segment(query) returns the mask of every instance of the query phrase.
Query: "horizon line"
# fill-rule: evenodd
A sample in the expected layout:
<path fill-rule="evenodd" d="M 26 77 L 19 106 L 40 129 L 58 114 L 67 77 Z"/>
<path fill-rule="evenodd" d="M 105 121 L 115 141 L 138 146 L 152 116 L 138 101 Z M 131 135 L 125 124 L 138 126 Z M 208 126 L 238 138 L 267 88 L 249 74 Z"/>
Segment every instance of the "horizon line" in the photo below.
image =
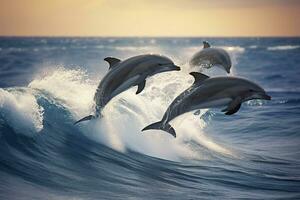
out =
<path fill-rule="evenodd" d="M 62 38 L 66 37 L 81 38 L 299 38 L 300 36 L 300 35 L 271 35 L 251 36 L 200 36 L 202 35 L 197 36 L 193 35 L 194 36 L 162 36 L 146 36 L 148 35 L 142 36 L 115 36 L 95 35 L 0 35 L 0 37 L 17 37 L 22 38 L 20 37 L 26 38 L 30 38 L 34 37 L 43 38 L 41 37 L 48 38 Z"/>

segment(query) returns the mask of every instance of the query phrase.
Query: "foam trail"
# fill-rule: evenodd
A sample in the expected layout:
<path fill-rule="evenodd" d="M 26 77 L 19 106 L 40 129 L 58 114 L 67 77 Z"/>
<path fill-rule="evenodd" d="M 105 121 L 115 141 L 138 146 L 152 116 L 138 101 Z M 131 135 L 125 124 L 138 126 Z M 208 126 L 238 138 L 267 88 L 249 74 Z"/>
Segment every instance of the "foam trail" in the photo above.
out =
<path fill-rule="evenodd" d="M 37 104 L 36 99 L 31 91 L 27 89 L 11 90 L 5 90 L 0 88 L 0 112 L 6 120 L 9 125 L 13 128 L 15 132 L 20 133 L 27 134 L 25 135 L 31 136 L 38 132 L 40 132 L 43 128 L 43 108 Z"/>

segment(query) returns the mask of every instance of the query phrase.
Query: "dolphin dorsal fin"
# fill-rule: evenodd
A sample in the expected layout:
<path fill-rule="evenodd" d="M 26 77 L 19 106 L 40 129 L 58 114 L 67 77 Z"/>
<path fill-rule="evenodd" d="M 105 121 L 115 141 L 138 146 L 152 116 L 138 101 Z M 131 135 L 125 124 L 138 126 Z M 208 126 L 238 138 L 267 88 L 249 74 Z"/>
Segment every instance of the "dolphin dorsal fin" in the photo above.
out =
<path fill-rule="evenodd" d="M 206 48 L 210 48 L 210 44 L 206 41 L 203 41 L 203 48 L 205 49 Z"/>
<path fill-rule="evenodd" d="M 109 69 L 111 69 L 117 64 L 121 61 L 120 59 L 112 57 L 107 57 L 103 59 L 108 62 L 110 66 L 109 65 Z"/>
<path fill-rule="evenodd" d="M 194 78 L 195 79 L 194 84 L 197 83 L 199 83 L 209 78 L 210 77 L 206 75 L 198 72 L 191 72 L 190 75 L 192 75 Z"/>

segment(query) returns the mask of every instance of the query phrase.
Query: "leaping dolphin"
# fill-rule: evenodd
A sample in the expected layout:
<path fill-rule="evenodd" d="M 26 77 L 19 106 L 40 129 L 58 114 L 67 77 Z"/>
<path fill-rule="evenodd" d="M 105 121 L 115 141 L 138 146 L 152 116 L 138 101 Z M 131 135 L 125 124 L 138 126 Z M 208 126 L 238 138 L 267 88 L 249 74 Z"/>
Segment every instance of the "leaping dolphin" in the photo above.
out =
<path fill-rule="evenodd" d="M 220 48 L 211 47 L 209 43 L 205 40 L 203 43 L 203 49 L 198 52 L 192 56 L 191 60 L 189 62 L 190 66 L 202 66 L 206 68 L 210 68 L 213 66 L 217 66 L 221 67 L 228 73 L 230 73 L 230 69 L 232 64 L 231 61 L 229 54 L 224 49 Z"/>
<path fill-rule="evenodd" d="M 126 90 L 134 86 L 138 86 L 136 93 L 137 95 L 144 89 L 146 82 L 146 78 L 162 72 L 173 71 L 179 71 L 180 67 L 176 66 L 173 61 L 168 58 L 164 56 L 158 55 L 145 54 L 145 55 L 134 56 L 123 61 L 117 58 L 109 57 L 103 59 L 109 63 L 109 71 L 100 82 L 98 87 L 94 96 L 95 106 L 95 111 L 94 115 L 90 115 L 83 118 L 75 122 L 74 124 L 94 118 L 101 116 L 101 111 L 110 100 L 114 97 Z"/>
<path fill-rule="evenodd" d="M 195 83 L 189 88 L 179 95 L 170 105 L 167 109 L 161 121 L 151 124 L 144 128 L 142 131 L 152 129 L 158 129 L 163 130 L 167 132 L 176 137 L 176 133 L 172 126 L 168 123 L 173 119 L 182 114 L 192 111 L 200 109 L 216 107 L 223 106 L 227 107 L 221 111 L 227 115 L 231 115 L 237 112 L 240 108 L 242 103 L 254 99 L 261 99 L 270 100 L 271 98 L 260 86 L 248 80 L 242 78 L 232 77 L 220 77 L 210 78 L 203 74 L 196 72 L 189 73 L 195 78 Z"/>

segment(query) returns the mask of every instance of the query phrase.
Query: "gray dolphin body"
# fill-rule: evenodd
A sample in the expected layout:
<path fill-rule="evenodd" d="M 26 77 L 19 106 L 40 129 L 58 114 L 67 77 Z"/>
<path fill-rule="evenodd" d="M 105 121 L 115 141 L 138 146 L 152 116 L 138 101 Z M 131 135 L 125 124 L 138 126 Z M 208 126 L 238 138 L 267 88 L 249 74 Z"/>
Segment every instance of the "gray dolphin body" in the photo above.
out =
<path fill-rule="evenodd" d="M 220 77 L 210 78 L 203 74 L 195 72 L 189 73 L 194 76 L 195 82 L 192 86 L 179 95 L 170 105 L 166 111 L 161 121 L 152 124 L 144 128 L 142 131 L 152 129 L 160 129 L 165 131 L 176 137 L 176 133 L 172 126 L 168 123 L 173 119 L 182 114 L 192 111 L 200 109 L 216 107 L 222 106 L 226 106 L 226 108 L 222 110 L 227 115 L 231 115 L 237 112 L 243 102 L 254 99 L 262 99 L 269 100 L 271 99 L 261 87 L 254 83 L 248 80 L 242 78 L 230 77 Z"/>
<path fill-rule="evenodd" d="M 138 87 L 136 94 L 140 93 L 144 89 L 146 81 L 146 78 L 154 75 L 158 73 L 170 71 L 179 71 L 180 67 L 176 66 L 173 61 L 166 57 L 158 55 L 153 55 L 148 54 L 144 55 L 141 55 L 129 58 L 123 61 L 116 58 L 108 57 L 103 60 L 107 61 L 110 65 L 109 72 L 106 74 L 99 84 L 99 85 L 94 96 L 95 106 L 95 115 L 90 115 L 79 120 L 75 124 L 80 123 L 78 122 L 89 120 L 96 117 L 102 116 L 101 113 L 102 110 L 109 101 L 114 97 L 126 90 L 132 87 L 137 85 Z"/>
<path fill-rule="evenodd" d="M 193 55 L 190 61 L 189 62 L 190 66 L 203 66 L 207 68 L 211 68 L 213 66 L 217 66 L 221 67 L 228 73 L 230 73 L 230 69 L 232 65 L 232 63 L 229 54 L 224 49 L 211 47 L 208 42 L 204 41 L 203 43 L 204 45 L 202 50 Z"/>

